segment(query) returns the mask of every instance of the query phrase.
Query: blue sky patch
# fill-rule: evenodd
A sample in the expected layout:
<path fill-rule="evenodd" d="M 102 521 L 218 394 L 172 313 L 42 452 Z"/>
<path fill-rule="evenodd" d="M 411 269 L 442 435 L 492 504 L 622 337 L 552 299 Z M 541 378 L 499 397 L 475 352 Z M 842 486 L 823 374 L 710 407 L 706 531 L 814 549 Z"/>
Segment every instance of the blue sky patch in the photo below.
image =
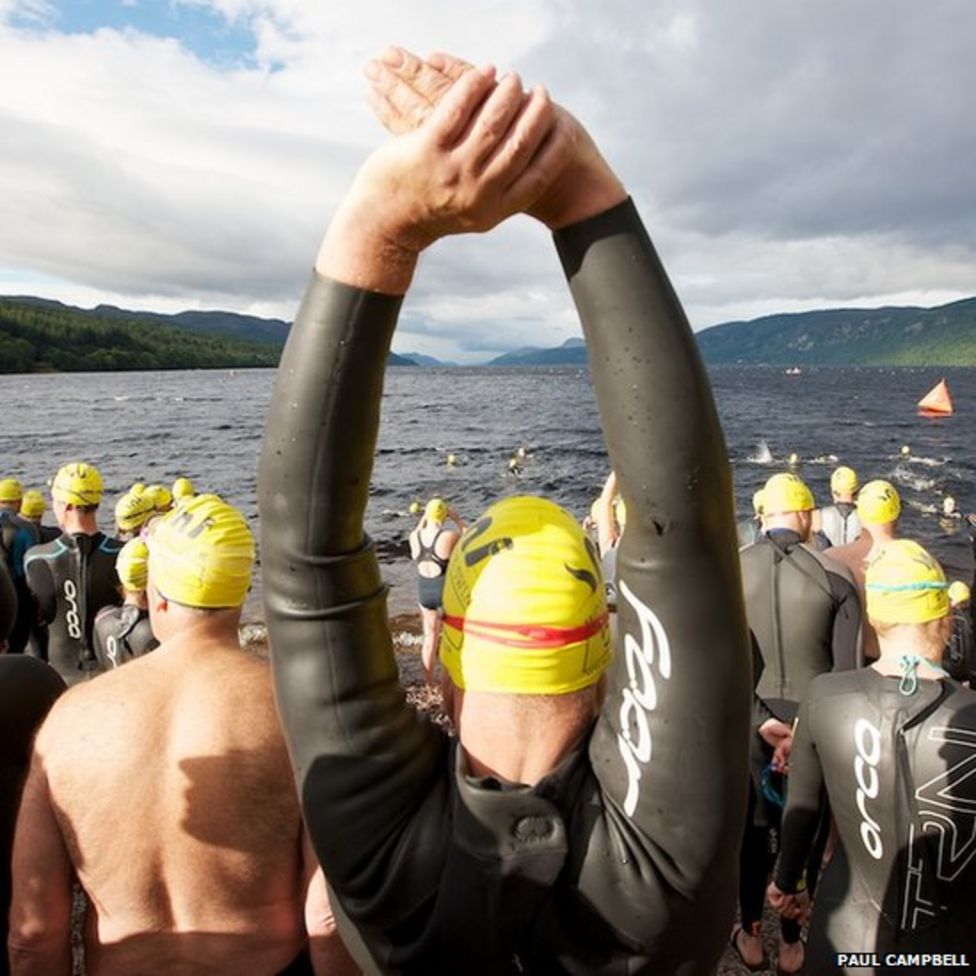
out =
<path fill-rule="evenodd" d="M 172 3 L 166 0 L 57 0 L 50 5 L 57 11 L 50 27 L 66 33 L 90 33 L 102 28 L 121 29 L 130 28 L 149 35 L 176 39 L 188 50 L 204 61 L 222 68 L 230 68 L 255 65 L 256 40 L 249 24 L 242 19 L 231 23 L 213 9 L 201 5 Z"/>

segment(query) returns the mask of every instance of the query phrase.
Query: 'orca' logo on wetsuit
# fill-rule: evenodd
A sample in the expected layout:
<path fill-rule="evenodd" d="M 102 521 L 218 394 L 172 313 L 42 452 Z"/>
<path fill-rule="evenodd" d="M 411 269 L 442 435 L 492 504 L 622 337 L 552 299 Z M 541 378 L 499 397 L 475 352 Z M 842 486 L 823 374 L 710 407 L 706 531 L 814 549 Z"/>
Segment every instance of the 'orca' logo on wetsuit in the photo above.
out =
<path fill-rule="evenodd" d="M 77 599 L 77 589 L 74 583 L 71 579 L 65 579 L 63 588 L 64 596 L 68 602 L 69 608 L 65 614 L 65 618 L 67 630 L 70 637 L 77 640 L 82 637 L 79 611 Z"/>
<path fill-rule="evenodd" d="M 881 735 L 879 730 L 865 719 L 861 718 L 854 725 L 854 740 L 857 754 L 854 760 L 854 774 L 857 787 L 855 797 L 857 809 L 861 816 L 860 835 L 865 848 L 873 859 L 882 859 L 883 847 L 880 825 L 867 811 L 867 800 L 876 800 L 880 790 L 880 782 L 877 767 L 881 754 Z"/>
<path fill-rule="evenodd" d="M 642 769 L 651 761 L 653 746 L 647 715 L 657 707 L 657 688 L 653 666 L 661 678 L 668 680 L 671 672 L 671 658 L 669 640 L 660 621 L 652 611 L 634 595 L 625 582 L 621 580 L 618 589 L 637 614 L 642 639 L 638 642 L 629 632 L 624 634 L 623 645 L 629 683 L 623 690 L 619 714 L 618 748 L 626 766 L 628 777 L 628 787 L 623 806 L 626 815 L 632 816 L 637 806 Z"/>

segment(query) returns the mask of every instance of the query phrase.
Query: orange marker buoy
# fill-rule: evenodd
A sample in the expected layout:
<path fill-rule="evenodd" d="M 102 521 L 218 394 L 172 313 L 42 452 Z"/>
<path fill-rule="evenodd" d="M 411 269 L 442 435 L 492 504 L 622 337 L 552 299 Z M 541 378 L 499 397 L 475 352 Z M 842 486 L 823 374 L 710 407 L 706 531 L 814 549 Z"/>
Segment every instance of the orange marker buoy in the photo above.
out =
<path fill-rule="evenodd" d="M 938 417 L 951 416 L 953 412 L 953 407 L 948 387 L 943 377 L 918 403 L 918 411 L 920 416 L 927 417 Z"/>

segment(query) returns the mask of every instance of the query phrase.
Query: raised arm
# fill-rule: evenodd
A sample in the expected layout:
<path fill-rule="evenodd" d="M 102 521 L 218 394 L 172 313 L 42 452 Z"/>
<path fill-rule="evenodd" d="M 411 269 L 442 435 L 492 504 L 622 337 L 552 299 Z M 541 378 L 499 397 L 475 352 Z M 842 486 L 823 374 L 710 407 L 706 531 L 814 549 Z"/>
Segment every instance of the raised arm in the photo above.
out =
<path fill-rule="evenodd" d="M 593 761 L 607 796 L 662 855 L 661 865 L 681 865 L 679 885 L 694 890 L 709 871 L 733 869 L 734 849 L 744 816 L 751 695 L 751 666 L 737 555 L 731 475 L 711 390 L 688 323 L 633 204 L 629 201 L 555 233 L 555 241 L 583 324 L 600 415 L 610 458 L 629 515 L 617 561 L 619 638 L 606 701 L 591 743 Z"/>
<path fill-rule="evenodd" d="M 570 135 L 558 128 L 545 92 L 524 93 L 517 78 L 495 84 L 491 70 L 472 71 L 419 132 L 394 140 L 367 160 L 328 230 L 310 285 L 283 354 L 265 436 L 260 472 L 263 584 L 277 698 L 309 833 L 329 881 L 350 908 L 359 899 L 369 900 L 383 885 L 383 859 L 397 857 L 397 839 L 410 829 L 410 813 L 422 803 L 446 803 L 446 739 L 406 705 L 399 685 L 387 622 L 384 591 L 371 541 L 362 533 L 378 425 L 384 367 L 401 300 L 422 249 L 444 234 L 487 229 L 534 198 L 564 163 Z M 370 912 L 361 900 L 359 918 Z"/>
<path fill-rule="evenodd" d="M 662 874 L 689 893 L 696 890 L 704 876 L 734 878 L 737 849 L 728 839 L 739 835 L 744 817 L 751 696 L 751 663 L 739 572 L 730 467 L 710 388 L 685 316 L 638 216 L 623 187 L 579 123 L 561 109 L 561 117 L 576 131 L 574 158 L 557 182 L 527 210 L 551 229 L 583 323 L 602 424 L 619 491 L 627 505 L 628 520 L 617 563 L 620 646 L 611 669 L 607 699 L 591 742 L 593 766 L 611 803 L 637 834 L 636 842 L 655 851 Z M 370 66 L 374 111 L 391 131 L 411 131 L 472 68 L 447 54 L 422 61 L 397 48 Z M 731 886 L 723 886 L 723 898 L 731 899 Z"/>

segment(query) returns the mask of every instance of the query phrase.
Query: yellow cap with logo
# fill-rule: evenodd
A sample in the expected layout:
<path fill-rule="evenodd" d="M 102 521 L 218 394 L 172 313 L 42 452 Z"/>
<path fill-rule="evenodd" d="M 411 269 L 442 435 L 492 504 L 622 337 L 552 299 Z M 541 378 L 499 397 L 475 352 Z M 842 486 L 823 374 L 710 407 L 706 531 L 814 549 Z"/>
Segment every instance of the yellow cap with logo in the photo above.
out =
<path fill-rule="evenodd" d="M 839 466 L 833 472 L 831 476 L 830 483 L 831 490 L 835 493 L 853 493 L 857 492 L 859 485 L 859 480 L 857 474 L 852 468 L 845 466 Z"/>
<path fill-rule="evenodd" d="M 762 511 L 764 515 L 809 511 L 815 508 L 814 497 L 807 485 L 797 476 L 791 473 L 778 473 L 769 478 L 762 490 Z"/>
<path fill-rule="evenodd" d="M 457 688 L 511 694 L 565 694 L 587 687 L 597 680 L 611 661 L 611 641 L 602 575 L 597 551 L 570 513 L 550 501 L 522 495 L 496 502 L 464 535 L 452 554 L 445 579 L 443 624 L 439 650 L 441 662 Z"/>
<path fill-rule="evenodd" d="M 970 587 L 965 582 L 957 580 L 951 583 L 948 590 L 948 595 L 951 606 L 955 607 L 970 601 L 971 595 Z"/>
<path fill-rule="evenodd" d="M 948 585 L 941 565 L 921 546 L 912 540 L 900 539 L 886 543 L 866 569 L 866 608 L 869 619 L 883 623 L 900 624 L 917 624 L 944 617 L 949 613 Z"/>
<path fill-rule="evenodd" d="M 147 494 L 131 490 L 119 498 L 115 508 L 115 520 L 120 531 L 127 532 L 134 532 L 140 529 L 151 515 L 155 513 L 153 499 Z"/>
<path fill-rule="evenodd" d="M 153 523 L 149 536 L 149 566 L 153 586 L 168 600 L 191 607 L 212 609 L 238 607 L 243 604 L 250 586 L 255 553 L 254 538 L 242 513 L 215 494 L 201 494 L 189 499 Z"/>
<path fill-rule="evenodd" d="M 425 506 L 424 517 L 428 522 L 441 523 L 447 518 L 448 512 L 448 505 L 441 499 L 436 497 L 430 499 Z"/>
<path fill-rule="evenodd" d="M 858 496 L 857 503 L 857 512 L 862 524 L 883 524 L 895 521 L 899 517 L 901 509 L 899 493 L 890 482 L 882 480 L 873 480 L 864 485 Z"/>
<path fill-rule="evenodd" d="M 23 489 L 21 484 L 16 478 L 5 478 L 0 481 L 0 502 L 21 502 L 23 495 Z"/>
<path fill-rule="evenodd" d="M 171 490 L 172 498 L 178 502 L 195 494 L 195 489 L 191 480 L 185 477 L 179 477 L 173 481 Z"/>
<path fill-rule="evenodd" d="M 120 550 L 116 559 L 116 572 L 125 591 L 138 592 L 145 590 L 147 582 L 148 562 L 148 548 L 144 540 L 140 538 L 129 540 Z"/>
<path fill-rule="evenodd" d="M 97 468 L 84 462 L 72 462 L 63 466 L 58 472 L 51 486 L 52 496 L 59 503 L 77 507 L 95 507 L 100 503 L 103 493 L 103 480 Z"/>
<path fill-rule="evenodd" d="M 21 502 L 20 510 L 20 514 L 26 518 L 35 519 L 42 517 L 47 508 L 47 502 L 42 492 L 38 490 L 32 489 L 24 492 Z"/>

